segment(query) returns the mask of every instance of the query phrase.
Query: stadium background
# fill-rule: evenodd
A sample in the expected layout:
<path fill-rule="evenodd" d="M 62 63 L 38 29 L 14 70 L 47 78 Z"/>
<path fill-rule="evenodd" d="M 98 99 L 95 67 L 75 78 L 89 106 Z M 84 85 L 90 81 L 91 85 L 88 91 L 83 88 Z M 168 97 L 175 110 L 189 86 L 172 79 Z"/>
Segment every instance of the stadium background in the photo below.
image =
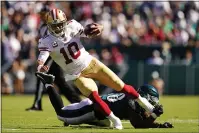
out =
<path fill-rule="evenodd" d="M 47 5 L 51 8 L 59 8 L 64 11 L 69 19 L 76 19 L 84 26 L 94 21 L 104 25 L 104 30 L 101 37 L 90 40 L 90 39 L 81 40 L 91 54 L 98 58 L 105 64 L 111 68 L 125 81 L 137 87 L 145 83 L 150 83 L 159 89 L 160 93 L 180 95 L 189 94 L 199 94 L 199 82 L 196 81 L 199 79 L 199 3 L 195 1 L 191 2 L 130 2 L 125 1 L 121 2 L 44 2 L 13 2 L 3 1 L 1 4 L 1 91 L 6 94 L 34 93 L 36 80 L 34 74 L 36 66 L 35 65 L 38 53 L 37 48 L 37 42 L 38 28 L 40 23 L 40 19 L 38 14 L 43 5 Z M 111 91 L 102 86 L 100 86 L 104 93 Z"/>

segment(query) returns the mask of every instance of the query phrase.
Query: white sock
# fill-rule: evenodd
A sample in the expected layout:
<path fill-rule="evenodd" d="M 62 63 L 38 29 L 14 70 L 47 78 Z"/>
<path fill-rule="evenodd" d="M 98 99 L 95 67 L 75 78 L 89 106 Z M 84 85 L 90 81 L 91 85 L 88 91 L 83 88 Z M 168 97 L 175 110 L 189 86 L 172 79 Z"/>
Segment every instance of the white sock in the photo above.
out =
<path fill-rule="evenodd" d="M 146 98 L 142 97 L 139 95 L 139 96 L 136 100 L 139 104 L 141 107 L 142 107 L 147 111 L 151 113 L 153 112 L 154 106 L 150 103 L 149 102 Z"/>
<path fill-rule="evenodd" d="M 112 111 L 109 116 L 107 118 L 111 120 L 111 121 L 115 121 L 117 118 L 113 113 Z"/>
<path fill-rule="evenodd" d="M 114 123 L 116 122 L 117 124 L 119 122 L 120 124 L 121 121 L 118 117 L 113 114 L 113 112 L 111 112 L 109 116 L 107 118 Z"/>
<path fill-rule="evenodd" d="M 119 130 L 123 129 L 123 127 L 120 119 L 113 114 L 113 113 L 112 111 L 108 117 L 107 117 L 113 124 L 114 128 L 119 129 Z"/>
<path fill-rule="evenodd" d="M 45 84 L 45 88 L 48 88 L 50 85 L 52 88 L 52 84 Z"/>

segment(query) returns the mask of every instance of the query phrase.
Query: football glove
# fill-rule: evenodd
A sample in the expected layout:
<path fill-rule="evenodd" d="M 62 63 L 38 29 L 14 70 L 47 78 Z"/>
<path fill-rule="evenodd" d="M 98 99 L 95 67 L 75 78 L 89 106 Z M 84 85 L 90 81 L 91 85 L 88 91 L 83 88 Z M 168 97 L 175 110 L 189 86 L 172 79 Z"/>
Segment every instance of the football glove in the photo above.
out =
<path fill-rule="evenodd" d="M 50 74 L 47 74 L 43 72 L 37 72 L 35 73 L 36 77 L 37 77 L 41 80 L 43 84 L 52 84 L 54 82 L 55 78 L 56 77 Z"/>
<path fill-rule="evenodd" d="M 153 114 L 154 112 L 157 116 L 158 117 L 163 114 L 163 106 L 161 105 L 156 105 L 153 111 Z"/>
<path fill-rule="evenodd" d="M 174 127 L 171 123 L 167 122 L 166 122 L 162 124 L 160 124 L 158 128 L 173 128 Z"/>

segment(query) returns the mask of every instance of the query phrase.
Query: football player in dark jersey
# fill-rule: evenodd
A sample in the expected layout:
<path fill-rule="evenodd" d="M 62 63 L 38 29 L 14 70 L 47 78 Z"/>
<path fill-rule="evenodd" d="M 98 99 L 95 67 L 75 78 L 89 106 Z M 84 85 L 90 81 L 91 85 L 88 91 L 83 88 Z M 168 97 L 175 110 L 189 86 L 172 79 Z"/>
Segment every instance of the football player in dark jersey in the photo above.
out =
<path fill-rule="evenodd" d="M 109 120 L 97 109 L 91 100 L 87 98 L 78 103 L 71 104 L 67 106 L 64 106 L 61 98 L 59 94 L 57 93 L 52 84 L 54 80 L 55 76 L 39 72 L 37 72 L 36 75 L 44 84 L 47 90 L 48 95 L 57 115 L 58 119 L 64 122 L 65 125 L 74 125 L 86 123 L 88 124 L 100 126 L 110 126 L 111 124 Z M 114 113 L 116 116 L 123 120 L 129 120 L 131 124 L 134 128 L 172 128 L 173 126 L 172 124 L 168 122 L 162 123 L 155 122 L 155 118 L 151 116 L 153 114 L 146 114 L 146 111 L 134 100 L 128 97 L 123 93 L 113 93 L 109 94 L 103 95 L 101 97 L 103 101 L 107 103 L 110 108 Z M 163 106 L 159 104 L 159 95 L 157 91 L 153 86 L 147 84 L 142 86 L 138 89 L 139 94 L 147 99 L 151 104 L 155 106 L 155 108 L 153 112 L 159 117 L 163 112 Z"/>

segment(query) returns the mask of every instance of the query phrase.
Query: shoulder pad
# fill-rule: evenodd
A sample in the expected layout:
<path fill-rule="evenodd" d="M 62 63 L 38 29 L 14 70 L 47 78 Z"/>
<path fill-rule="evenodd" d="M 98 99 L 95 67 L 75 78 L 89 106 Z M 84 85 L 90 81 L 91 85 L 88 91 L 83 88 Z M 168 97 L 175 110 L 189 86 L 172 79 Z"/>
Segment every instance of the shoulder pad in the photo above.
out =
<path fill-rule="evenodd" d="M 44 34 L 46 35 L 42 36 L 42 39 L 44 39 L 48 37 L 50 35 L 48 34 Z"/>
<path fill-rule="evenodd" d="M 50 41 L 45 38 L 41 38 L 40 40 L 39 38 L 39 44 L 38 45 L 39 51 L 50 51 L 49 44 L 48 46 L 49 42 L 47 41 Z"/>

